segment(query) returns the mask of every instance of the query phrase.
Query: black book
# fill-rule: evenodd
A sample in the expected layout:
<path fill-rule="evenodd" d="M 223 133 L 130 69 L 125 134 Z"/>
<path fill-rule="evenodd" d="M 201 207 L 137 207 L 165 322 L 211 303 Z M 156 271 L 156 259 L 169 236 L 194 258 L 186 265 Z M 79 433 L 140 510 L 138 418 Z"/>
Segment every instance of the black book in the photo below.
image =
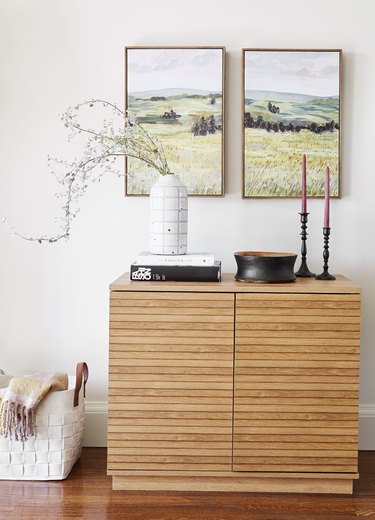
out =
<path fill-rule="evenodd" d="M 173 281 L 218 282 L 221 280 L 221 262 L 216 260 L 213 266 L 192 266 L 170 265 L 148 265 L 133 263 L 130 269 L 130 279 L 133 281 Z"/>

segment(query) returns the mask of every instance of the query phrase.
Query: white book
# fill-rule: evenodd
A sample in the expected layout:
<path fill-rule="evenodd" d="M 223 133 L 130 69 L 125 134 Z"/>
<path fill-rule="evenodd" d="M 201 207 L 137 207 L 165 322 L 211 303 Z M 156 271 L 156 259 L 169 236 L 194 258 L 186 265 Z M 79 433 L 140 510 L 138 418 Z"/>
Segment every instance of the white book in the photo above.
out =
<path fill-rule="evenodd" d="M 181 255 L 156 255 L 146 251 L 139 254 L 136 259 L 136 264 L 141 265 L 153 266 L 160 265 L 170 265 L 193 266 L 210 266 L 214 265 L 215 259 L 213 253 L 193 253 Z"/>

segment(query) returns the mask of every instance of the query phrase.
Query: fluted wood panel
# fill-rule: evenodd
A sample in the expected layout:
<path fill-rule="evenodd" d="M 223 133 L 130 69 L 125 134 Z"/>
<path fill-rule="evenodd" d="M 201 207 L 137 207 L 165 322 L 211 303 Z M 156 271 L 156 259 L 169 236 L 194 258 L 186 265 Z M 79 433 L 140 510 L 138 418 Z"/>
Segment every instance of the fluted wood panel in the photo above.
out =
<path fill-rule="evenodd" d="M 110 360 L 108 446 L 108 472 L 117 475 L 119 471 L 140 470 L 169 471 L 231 471 L 232 465 L 233 352 L 234 330 L 234 295 L 209 293 L 145 293 L 112 291 L 110 310 Z"/>
<path fill-rule="evenodd" d="M 360 303 L 358 294 L 236 294 L 234 437 L 234 471 L 328 472 L 355 473 L 357 469 L 359 337 L 360 323 Z"/>

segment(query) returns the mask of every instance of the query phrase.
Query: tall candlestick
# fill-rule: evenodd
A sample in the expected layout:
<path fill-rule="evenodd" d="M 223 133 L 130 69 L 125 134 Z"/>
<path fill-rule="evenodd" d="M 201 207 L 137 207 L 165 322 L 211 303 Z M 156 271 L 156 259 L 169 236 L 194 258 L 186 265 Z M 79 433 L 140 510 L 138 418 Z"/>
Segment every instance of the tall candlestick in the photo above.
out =
<path fill-rule="evenodd" d="M 324 221 L 324 228 L 329 228 L 330 226 L 330 169 L 328 165 L 327 165 L 326 169 L 325 186 L 325 200 Z"/>
<path fill-rule="evenodd" d="M 329 243 L 330 231 L 331 231 L 329 227 L 324 227 L 323 229 L 324 243 L 323 258 L 324 260 L 323 271 L 320 275 L 316 276 L 316 279 L 329 281 L 336 280 L 335 276 L 331 275 L 328 270 L 328 261 L 330 256 L 329 251 Z"/>
<path fill-rule="evenodd" d="M 300 213 L 301 227 L 302 228 L 301 235 L 302 239 L 301 246 L 301 265 L 298 271 L 295 273 L 296 277 L 301 277 L 310 278 L 315 276 L 315 274 L 310 272 L 308 268 L 306 259 L 307 255 L 307 244 L 306 246 L 308 232 L 307 232 L 308 212 L 304 213 Z"/>
<path fill-rule="evenodd" d="M 303 154 L 302 159 L 302 188 L 301 209 L 301 214 L 307 213 L 307 208 L 306 187 L 306 156 L 307 155 Z"/>

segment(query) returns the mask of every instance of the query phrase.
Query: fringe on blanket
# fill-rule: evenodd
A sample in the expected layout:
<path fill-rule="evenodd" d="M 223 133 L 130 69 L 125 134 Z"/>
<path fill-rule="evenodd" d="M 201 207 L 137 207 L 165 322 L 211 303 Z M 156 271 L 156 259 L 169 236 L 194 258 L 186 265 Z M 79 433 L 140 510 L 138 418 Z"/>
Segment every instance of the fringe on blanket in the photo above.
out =
<path fill-rule="evenodd" d="M 68 389 L 68 378 L 66 374 L 57 372 L 53 373 L 48 373 L 40 372 L 26 377 L 15 377 L 11 379 L 0 403 L 0 436 L 14 438 L 18 441 L 25 441 L 30 437 L 34 435 L 34 422 L 36 410 L 39 404 L 50 391 L 59 391 Z"/>
<path fill-rule="evenodd" d="M 29 408 L 22 404 L 8 401 L 3 401 L 0 406 L 0 436 L 8 437 L 12 439 L 14 434 L 15 440 L 24 442 L 35 433 L 34 424 L 34 410 Z"/>

